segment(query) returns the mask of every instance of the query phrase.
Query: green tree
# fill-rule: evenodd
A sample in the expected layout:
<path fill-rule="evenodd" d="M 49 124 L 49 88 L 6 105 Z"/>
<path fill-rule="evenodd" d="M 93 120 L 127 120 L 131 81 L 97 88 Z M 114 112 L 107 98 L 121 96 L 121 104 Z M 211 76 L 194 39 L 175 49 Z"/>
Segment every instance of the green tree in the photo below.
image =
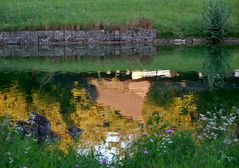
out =
<path fill-rule="evenodd" d="M 225 2 L 222 0 L 208 0 L 208 2 L 206 6 L 204 7 L 202 15 L 203 16 L 204 28 L 204 32 L 207 38 L 213 42 L 214 43 L 219 43 L 223 41 L 223 39 L 227 33 L 229 26 L 228 22 L 231 14 L 231 10 L 230 8 L 226 6 Z"/>

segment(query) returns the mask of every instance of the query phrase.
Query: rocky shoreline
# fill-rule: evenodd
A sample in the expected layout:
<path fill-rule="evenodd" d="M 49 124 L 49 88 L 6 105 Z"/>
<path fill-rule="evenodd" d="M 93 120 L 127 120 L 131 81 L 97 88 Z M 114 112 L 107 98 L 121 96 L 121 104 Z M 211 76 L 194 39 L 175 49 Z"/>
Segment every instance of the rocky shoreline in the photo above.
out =
<path fill-rule="evenodd" d="M 73 30 L 51 31 L 27 31 L 5 32 L 0 32 L 0 46 L 12 45 L 27 46 L 31 45 L 32 46 L 62 45 L 85 45 L 89 44 L 104 45 L 112 45 L 135 44 L 160 45 L 195 45 L 206 44 L 211 43 L 207 40 L 202 38 L 178 38 L 172 39 L 162 38 L 158 38 L 160 32 L 154 29 L 138 29 L 136 30 L 130 30 L 118 31 L 120 30 L 113 31 L 97 30 L 81 31 Z M 224 38 L 224 44 L 239 44 L 239 38 Z"/>

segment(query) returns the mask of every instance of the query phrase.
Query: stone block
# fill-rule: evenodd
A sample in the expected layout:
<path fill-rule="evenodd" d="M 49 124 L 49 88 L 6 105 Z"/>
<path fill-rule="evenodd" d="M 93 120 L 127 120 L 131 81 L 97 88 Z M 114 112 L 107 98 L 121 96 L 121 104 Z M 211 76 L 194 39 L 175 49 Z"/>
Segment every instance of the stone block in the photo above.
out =
<path fill-rule="evenodd" d="M 112 42 L 117 41 L 120 43 L 130 43 L 153 42 L 157 36 L 157 30 L 140 29 L 138 30 L 131 30 L 107 32 L 103 30 L 78 31 L 72 31 L 68 30 L 64 31 L 37 31 L 33 32 L 29 31 L 5 32 L 0 32 L 0 44 L 13 45 L 38 45 L 61 44 L 75 44 L 73 43 L 83 44 L 85 43 L 96 44 L 104 42 Z"/>
<path fill-rule="evenodd" d="M 105 41 L 106 37 L 105 31 L 103 30 L 90 30 L 92 31 L 87 31 L 86 36 L 86 41 L 89 43 L 101 42 Z"/>
<path fill-rule="evenodd" d="M 55 31 L 37 31 L 38 38 L 43 38 L 50 37 L 54 37 L 54 35 Z"/>
<path fill-rule="evenodd" d="M 20 45 L 29 44 L 31 40 L 30 33 L 29 31 L 19 31 L 15 32 L 4 32 L 3 37 L 4 35 L 3 42 L 4 44 L 9 45 Z"/>
<path fill-rule="evenodd" d="M 38 45 L 38 33 L 39 35 L 38 31 L 32 31 L 30 32 L 31 40 L 31 44 L 34 45 Z"/>
<path fill-rule="evenodd" d="M 113 32 L 114 36 L 114 40 L 112 41 L 120 41 L 121 37 L 120 39 L 120 31 L 117 30 Z"/>
<path fill-rule="evenodd" d="M 61 42 L 61 43 L 65 41 L 65 31 L 54 31 L 54 35 L 49 38 L 49 42 Z"/>
<path fill-rule="evenodd" d="M 82 31 L 71 31 L 67 30 L 66 32 L 65 30 L 65 41 L 69 43 L 71 43 L 84 42 L 86 39 L 86 32 Z"/>
<path fill-rule="evenodd" d="M 106 31 L 105 34 L 105 41 L 114 41 L 114 32 L 112 32 Z"/>
<path fill-rule="evenodd" d="M 49 45 L 49 43 L 53 40 L 51 39 L 55 39 L 54 38 L 55 31 L 39 31 L 37 32 L 38 38 L 38 45 L 44 45 L 42 46 Z"/>
<path fill-rule="evenodd" d="M 132 41 L 133 36 L 132 38 L 133 31 L 132 30 L 128 30 L 126 31 L 121 31 L 120 34 L 120 41 L 128 42 Z"/>
<path fill-rule="evenodd" d="M 11 33 L 12 32 L 3 32 L 3 43 L 6 45 L 12 44 L 12 45 L 16 44 L 15 45 L 17 44 L 17 41 L 16 37 L 12 38 Z"/>
<path fill-rule="evenodd" d="M 2 47 L 0 47 L 0 57 L 3 56 L 4 56 L 4 51 Z"/>
<path fill-rule="evenodd" d="M 50 37 L 46 36 L 47 37 L 39 37 L 38 40 L 38 45 L 43 46 L 49 45 L 49 41 Z"/>
<path fill-rule="evenodd" d="M 4 34 L 3 32 L 0 32 L 0 46 L 3 45 L 3 41 L 4 37 L 3 38 Z"/>

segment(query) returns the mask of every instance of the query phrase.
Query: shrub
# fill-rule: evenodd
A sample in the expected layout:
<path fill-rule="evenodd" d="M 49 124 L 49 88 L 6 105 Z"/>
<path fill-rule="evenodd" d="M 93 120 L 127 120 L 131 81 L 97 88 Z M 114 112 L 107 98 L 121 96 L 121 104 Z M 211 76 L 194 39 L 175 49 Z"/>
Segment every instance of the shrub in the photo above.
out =
<path fill-rule="evenodd" d="M 204 32 L 207 38 L 213 42 L 214 43 L 221 43 L 226 34 L 228 29 L 228 21 L 229 19 L 231 14 L 231 10 L 226 6 L 223 0 L 208 0 L 208 2 L 206 6 L 205 6 L 202 14 L 204 23 Z"/>

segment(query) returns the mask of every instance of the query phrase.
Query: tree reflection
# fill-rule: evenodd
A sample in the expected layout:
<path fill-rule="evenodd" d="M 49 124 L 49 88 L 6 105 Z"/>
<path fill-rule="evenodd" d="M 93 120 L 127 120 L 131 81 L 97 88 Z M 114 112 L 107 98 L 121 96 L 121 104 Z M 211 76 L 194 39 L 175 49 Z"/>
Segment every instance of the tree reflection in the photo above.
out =
<path fill-rule="evenodd" d="M 203 67 L 204 71 L 203 73 L 206 77 L 207 82 L 210 90 L 220 89 L 224 87 L 225 83 L 225 78 L 229 77 L 230 72 L 232 71 L 230 65 L 232 59 L 232 55 L 228 52 L 225 46 L 219 45 L 215 45 L 217 46 L 209 46 L 207 49 L 207 55 L 204 61 Z"/>

